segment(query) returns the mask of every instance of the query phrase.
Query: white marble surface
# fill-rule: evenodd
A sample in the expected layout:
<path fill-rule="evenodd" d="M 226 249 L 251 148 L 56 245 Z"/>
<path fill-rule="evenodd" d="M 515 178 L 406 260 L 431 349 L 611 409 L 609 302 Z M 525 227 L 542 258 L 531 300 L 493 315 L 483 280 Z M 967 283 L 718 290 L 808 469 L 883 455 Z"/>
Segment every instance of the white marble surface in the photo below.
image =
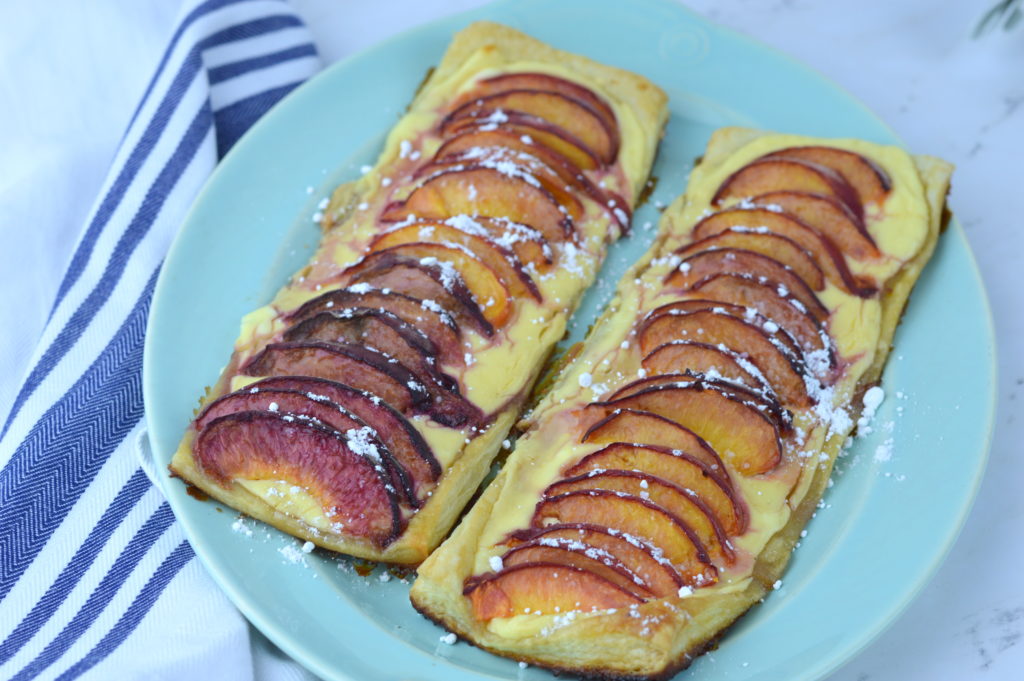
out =
<path fill-rule="evenodd" d="M 867 104 L 901 136 L 912 150 L 939 155 L 957 164 L 951 203 L 975 252 L 993 308 L 999 349 L 999 404 L 989 469 L 975 506 L 953 551 L 937 575 L 891 629 L 831 677 L 831 681 L 868 681 L 982 679 L 1012 681 L 1024 677 L 1024 551 L 1021 441 L 1024 436 L 1024 354 L 1018 340 L 1024 330 L 1024 226 L 1014 206 L 1024 187 L 1024 27 L 972 41 L 970 30 L 994 0 L 904 0 L 872 3 L 850 0 L 689 0 L 689 6 L 713 20 L 761 40 L 813 66 Z M 126 123 L 169 34 L 178 3 L 165 0 L 112 0 L 89 9 L 71 0 L 55 0 L 44 6 L 15 2 L 0 6 L 0 197 L 0 403 L 6 406 L 44 321 L 61 271 Z M 476 0 L 363 2 L 356 0 L 292 0 L 310 24 L 324 59 L 331 62 L 422 22 L 485 3 Z M 73 32 L 103 23 L 77 14 L 85 12 L 109 14 L 111 25 L 133 26 L 94 54 L 72 56 L 53 49 Z M 99 95 L 69 108 L 61 87 L 71 79 L 89 84 Z M 14 259 L 28 256 L 39 268 L 29 280 Z M 28 148 L 33 163 L 14 167 L 7 159 Z M 935 370 L 956 371 L 956 357 Z M 48 229 L 22 230 L 24 224 L 47 225 Z"/>

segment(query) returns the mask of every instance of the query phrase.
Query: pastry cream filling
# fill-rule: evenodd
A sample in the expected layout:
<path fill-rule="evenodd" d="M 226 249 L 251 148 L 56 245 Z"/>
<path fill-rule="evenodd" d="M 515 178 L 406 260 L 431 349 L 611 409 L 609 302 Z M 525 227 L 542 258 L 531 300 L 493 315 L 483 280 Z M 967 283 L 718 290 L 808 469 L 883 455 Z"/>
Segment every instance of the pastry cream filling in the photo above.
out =
<path fill-rule="evenodd" d="M 285 316 L 305 302 L 337 287 L 336 276 L 363 256 L 371 240 L 389 226 L 380 226 L 375 220 L 388 203 L 408 192 L 395 190 L 411 185 L 413 171 L 435 152 L 440 143 L 434 132 L 439 120 L 460 92 L 471 90 L 478 79 L 514 72 L 544 72 L 586 86 L 611 106 L 617 118 L 621 143 L 617 163 L 603 170 L 586 171 L 594 183 L 620 194 L 631 204 L 647 176 L 658 130 L 646 131 L 628 102 L 619 100 L 597 82 L 557 64 L 523 61 L 507 62 L 497 50 L 480 49 L 442 80 L 435 77 L 389 134 L 375 167 L 354 183 L 337 188 L 325 210 L 323 239 L 311 260 L 276 295 L 272 302 L 243 317 L 231 367 L 238 368 L 270 342 L 275 342 L 289 325 Z M 615 230 L 608 210 L 577 191 L 585 212 L 575 223 L 577 242 L 553 243 L 554 264 L 531 275 L 544 300 L 514 299 L 512 317 L 490 340 L 463 324 L 460 328 L 468 359 L 465 367 L 440 367 L 459 382 L 462 394 L 487 414 L 494 414 L 523 396 L 550 350 L 565 332 L 567 317 L 594 276 Z M 266 481 L 238 480 L 239 484 L 276 511 L 292 516 L 318 531 L 330 534 L 332 526 L 313 497 L 295 486 Z M 444 470 L 453 465 L 466 445 L 480 433 L 443 427 L 423 415 L 408 419 L 423 436 Z M 233 375 L 227 383 L 228 389 L 210 396 L 207 401 L 255 381 L 259 378 Z M 190 446 L 187 437 L 179 449 L 179 455 Z"/>
<path fill-rule="evenodd" d="M 303 488 L 284 480 L 257 480 L 236 478 L 234 482 L 255 496 L 261 499 L 275 511 L 287 515 L 300 518 L 309 526 L 325 534 L 337 533 L 343 529 L 342 524 L 332 520 L 324 513 L 320 501 Z"/>
<path fill-rule="evenodd" d="M 689 242 L 692 228 L 711 208 L 710 201 L 721 182 L 740 167 L 771 151 L 793 146 L 824 144 L 861 153 L 887 171 L 893 186 L 883 206 L 866 205 L 866 222 L 882 256 L 869 261 L 848 261 L 853 271 L 873 277 L 880 287 L 921 250 L 928 236 L 929 208 L 915 164 L 903 150 L 852 140 L 819 140 L 793 135 L 759 135 L 732 152 L 709 156 L 692 172 L 687 191 L 667 210 L 659 240 L 625 278 L 609 308 L 588 337 L 584 349 L 530 416 L 531 429 L 517 441 L 516 451 L 508 461 L 504 485 L 479 536 L 471 574 L 489 573 L 492 558 L 508 550 L 502 543 L 511 531 L 529 526 L 535 505 L 548 485 L 561 477 L 562 470 L 602 445 L 578 444 L 583 432 L 575 416 L 583 406 L 644 375 L 633 328 L 645 312 L 682 297 L 664 290 L 662 280 L 679 262 L 669 257 L 674 249 Z M 743 535 L 731 537 L 738 559 L 731 565 L 719 566 L 719 581 L 713 586 L 693 589 L 680 597 L 703 598 L 742 590 L 750 583 L 754 562 L 773 535 L 783 528 L 808 492 L 817 468 L 831 466 L 831 457 L 822 451 L 847 435 L 854 424 L 848 412 L 858 381 L 874 360 L 883 318 L 879 295 L 864 300 L 829 284 L 817 295 L 830 312 L 826 328 L 834 341 L 840 375 L 832 386 L 811 391 L 818 405 L 793 413 L 794 435 L 784 439 L 783 461 L 769 473 L 748 477 L 734 472 L 731 477 L 750 513 L 751 525 Z M 493 634 L 516 639 L 539 635 L 550 628 L 555 616 L 546 613 L 492 619 L 485 625 Z"/>

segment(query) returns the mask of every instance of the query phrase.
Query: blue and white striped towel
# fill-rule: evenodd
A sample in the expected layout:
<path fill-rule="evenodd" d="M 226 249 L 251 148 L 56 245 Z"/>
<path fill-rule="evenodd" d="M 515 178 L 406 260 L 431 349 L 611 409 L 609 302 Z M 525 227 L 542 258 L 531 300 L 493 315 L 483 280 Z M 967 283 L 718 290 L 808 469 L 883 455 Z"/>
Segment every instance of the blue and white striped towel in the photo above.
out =
<path fill-rule="evenodd" d="M 141 380 L 143 338 L 151 295 L 165 253 L 191 203 L 219 159 L 263 112 L 321 67 L 308 30 L 288 6 L 277 0 L 194 0 L 188 4 L 131 122 L 58 290 L 37 349 L 3 426 L 0 438 L 0 679 L 279 679 L 313 678 L 264 644 L 205 574 L 160 494 L 141 469 L 132 448 L 144 422 Z"/>

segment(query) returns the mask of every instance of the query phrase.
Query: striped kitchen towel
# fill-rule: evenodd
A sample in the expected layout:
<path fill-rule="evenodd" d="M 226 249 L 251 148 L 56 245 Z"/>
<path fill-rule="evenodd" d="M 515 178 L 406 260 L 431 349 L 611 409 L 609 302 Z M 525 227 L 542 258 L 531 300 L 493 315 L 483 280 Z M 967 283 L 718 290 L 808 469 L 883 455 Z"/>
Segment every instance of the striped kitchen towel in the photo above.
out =
<path fill-rule="evenodd" d="M 192 202 L 217 162 L 262 113 L 321 67 L 308 30 L 288 6 L 277 0 L 193 0 L 186 5 L 168 46 L 136 110 L 58 290 L 44 332 L 0 433 L 0 679 L 196 679 L 309 678 L 297 665 L 272 654 L 253 653 L 266 648 L 203 571 L 164 499 L 142 471 L 132 449 L 144 423 L 141 373 L 144 333 L 151 296 L 164 255 Z"/>

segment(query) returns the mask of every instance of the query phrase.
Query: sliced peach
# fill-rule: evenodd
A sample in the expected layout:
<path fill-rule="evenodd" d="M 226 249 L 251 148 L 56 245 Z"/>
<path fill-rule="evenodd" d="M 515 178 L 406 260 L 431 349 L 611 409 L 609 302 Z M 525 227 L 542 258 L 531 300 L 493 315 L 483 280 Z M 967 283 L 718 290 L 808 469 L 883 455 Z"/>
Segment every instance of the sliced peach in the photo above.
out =
<path fill-rule="evenodd" d="M 765 473 L 774 469 L 781 459 L 782 447 L 778 429 L 772 419 L 750 404 L 730 397 L 717 390 L 707 388 L 701 381 L 684 385 L 655 386 L 633 395 L 609 402 L 597 403 L 587 406 L 606 413 L 619 408 L 639 409 L 659 414 L 691 429 L 705 439 L 726 463 L 733 469 L 747 476 Z"/>
<path fill-rule="evenodd" d="M 417 259 L 423 264 L 439 268 L 443 284 L 461 279 L 480 308 L 485 319 L 494 327 L 500 327 L 507 321 L 512 311 L 512 302 L 509 289 L 494 270 L 463 246 L 426 242 L 404 243 L 373 251 Z"/>
<path fill-rule="evenodd" d="M 569 477 L 609 470 L 635 470 L 659 477 L 691 492 L 711 510 L 728 536 L 741 534 L 746 530 L 748 519 L 747 511 L 730 486 L 720 480 L 709 466 L 688 453 L 660 446 L 622 443 L 613 443 L 598 451 L 588 455 L 563 472 Z M 605 405 L 596 405 L 587 408 L 600 412 Z"/>
<path fill-rule="evenodd" d="M 641 324 L 653 322 L 655 318 L 667 315 L 677 315 L 700 311 L 709 311 L 734 317 L 760 328 L 781 351 L 798 366 L 802 366 L 802 354 L 799 344 L 786 330 L 760 314 L 756 309 L 717 300 L 693 297 L 677 300 L 654 309 L 647 314 Z"/>
<path fill-rule="evenodd" d="M 466 160 L 476 155 L 478 150 L 501 148 L 534 157 L 546 165 L 559 175 L 565 183 L 581 189 L 585 186 L 581 184 L 582 170 L 561 154 L 545 146 L 533 142 L 529 135 L 519 134 L 500 128 L 493 130 L 470 129 L 448 139 L 440 146 L 434 156 L 434 161 L 457 160 Z"/>
<path fill-rule="evenodd" d="M 440 372 L 436 365 L 437 349 L 425 334 L 394 315 L 382 310 L 370 308 L 341 308 L 322 312 L 304 320 L 286 330 L 283 339 L 289 342 L 312 341 L 361 345 L 376 350 L 394 358 L 414 371 L 419 370 L 430 375 L 431 379 L 451 389 L 457 389 L 457 383 L 450 377 Z"/>
<path fill-rule="evenodd" d="M 651 598 L 653 594 L 638 575 L 634 574 L 613 555 L 580 545 L 575 545 L 555 542 L 547 543 L 532 541 L 513 548 L 502 556 L 503 567 L 508 568 L 519 564 L 540 562 L 574 567 L 589 571 L 604 578 L 641 599 Z"/>
<path fill-rule="evenodd" d="M 364 443 L 363 450 L 371 452 L 375 461 L 379 461 L 389 473 L 393 485 L 413 507 L 419 506 L 415 485 L 410 473 L 394 456 L 375 430 L 356 415 L 330 400 L 317 400 L 300 391 L 285 389 L 269 389 L 253 391 L 244 389 L 224 396 L 213 402 L 196 418 L 195 425 L 197 430 L 201 430 L 214 420 L 228 414 L 250 411 L 266 411 L 309 419 L 345 434 L 359 433 L 358 437 Z"/>
<path fill-rule="evenodd" d="M 414 179 L 433 176 L 443 172 L 462 172 L 482 168 L 493 169 L 507 176 L 522 179 L 532 185 L 539 186 L 549 192 L 572 220 L 579 220 L 583 213 L 583 205 L 570 186 L 551 168 L 537 159 L 508 149 L 491 147 L 474 149 L 464 153 L 462 158 L 450 158 L 442 160 L 434 160 L 418 169 L 414 175 Z"/>
<path fill-rule="evenodd" d="M 783 149 L 769 154 L 765 158 L 774 158 L 797 159 L 815 163 L 831 168 L 842 176 L 856 191 L 862 204 L 874 204 L 881 206 L 885 201 L 892 186 L 891 181 L 883 169 L 871 160 L 861 154 L 833 147 L 821 146 L 803 146 Z"/>
<path fill-rule="evenodd" d="M 810 406 L 811 402 L 803 376 L 806 369 L 803 364 L 780 339 L 779 333 L 771 333 L 745 320 L 714 309 L 706 309 L 690 312 L 663 314 L 645 319 L 637 332 L 643 353 L 649 352 L 660 345 L 677 340 L 689 340 L 715 345 L 723 345 L 745 356 L 759 369 L 783 404 L 800 408 Z"/>
<path fill-rule="evenodd" d="M 410 215 L 429 220 L 442 220 L 459 215 L 464 215 L 503 218 L 528 225 L 538 230 L 550 241 L 564 241 L 572 232 L 572 220 L 552 194 L 538 184 L 534 185 L 519 177 L 507 175 L 493 168 L 473 168 L 473 169 L 445 171 L 431 177 L 418 186 L 405 200 L 394 203 L 385 208 L 381 219 L 388 221 L 406 220 Z"/>
<path fill-rule="evenodd" d="M 374 394 L 326 379 L 294 376 L 280 376 L 263 379 L 244 388 L 238 392 L 257 393 L 263 391 L 292 390 L 301 392 L 314 401 L 337 404 L 373 428 L 400 465 L 410 473 L 416 492 L 416 498 L 421 501 L 426 498 L 426 493 L 441 474 L 441 466 L 424 438 L 403 415 Z"/>
<path fill-rule="evenodd" d="M 808 161 L 792 158 L 770 157 L 756 160 L 742 167 L 723 181 L 712 199 L 713 205 L 722 205 L 727 199 L 745 199 L 768 192 L 782 190 L 800 191 L 832 197 L 847 205 L 857 217 L 863 217 L 863 207 L 857 192 L 844 177 L 830 167 Z"/>
<path fill-rule="evenodd" d="M 724 562 L 730 563 L 735 559 L 735 554 L 717 518 L 707 505 L 675 484 L 647 473 L 635 471 L 608 470 L 594 474 L 585 474 L 557 481 L 544 490 L 543 496 L 549 498 L 580 490 L 604 490 L 631 495 L 652 502 L 687 524 L 707 550 L 712 561 L 720 564 Z"/>
<path fill-rule="evenodd" d="M 409 370 L 428 393 L 428 404 L 421 409 L 431 415 L 437 422 L 450 427 L 458 427 L 481 420 L 482 413 L 462 397 L 458 381 L 438 368 L 434 356 L 428 353 L 396 328 L 382 322 L 386 317 L 373 310 L 363 311 L 348 309 L 321 313 L 302 322 L 286 332 L 284 337 L 287 342 L 319 342 L 366 349 L 383 355 L 387 363 Z"/>
<path fill-rule="evenodd" d="M 621 608 L 641 603 L 642 599 L 594 573 L 583 569 L 550 563 L 523 563 L 467 584 L 463 593 L 469 597 L 475 618 L 482 621 L 528 613 L 548 614 Z"/>
<path fill-rule="evenodd" d="M 537 230 L 526 225 L 502 218 L 471 217 L 466 215 L 460 215 L 445 219 L 444 223 L 470 233 L 479 233 L 488 235 L 499 247 L 512 250 L 522 263 L 531 264 L 537 271 L 545 271 L 554 261 L 554 254 L 547 239 Z"/>
<path fill-rule="evenodd" d="M 384 249 L 367 255 L 343 272 L 341 278 L 349 288 L 371 287 L 401 294 L 422 300 L 424 307 L 446 312 L 454 317 L 459 323 L 473 326 L 484 336 L 493 336 L 495 326 L 489 321 L 458 270 L 451 266 L 445 266 L 434 258 L 427 258 L 391 249 Z"/>
<path fill-rule="evenodd" d="M 270 411 L 279 413 L 305 416 L 315 419 L 332 428 L 341 432 L 367 425 L 362 420 L 347 410 L 328 400 L 314 400 L 301 391 L 280 388 L 252 391 L 245 389 L 227 394 L 208 404 L 196 418 L 194 423 L 196 430 L 203 430 L 211 421 L 227 414 L 245 411 Z"/>
<path fill-rule="evenodd" d="M 446 121 L 464 118 L 491 120 L 500 124 L 508 120 L 508 113 L 518 113 L 539 118 L 564 131 L 569 137 L 579 141 L 581 145 L 589 149 L 606 165 L 613 163 L 617 156 L 619 144 L 617 128 L 610 128 L 594 110 L 576 98 L 561 93 L 532 90 L 509 90 L 468 101 L 447 115 Z"/>
<path fill-rule="evenodd" d="M 649 375 L 671 374 L 692 371 L 707 375 L 718 375 L 730 380 L 740 383 L 760 392 L 770 391 L 770 387 L 759 370 L 747 360 L 737 353 L 727 348 L 688 340 L 676 340 L 657 346 L 642 359 L 642 365 Z"/>
<path fill-rule="evenodd" d="M 754 281 L 771 286 L 784 295 L 791 294 L 820 322 L 828 318 L 829 312 L 806 283 L 791 270 L 774 260 L 761 254 L 741 249 L 720 249 L 711 251 L 705 251 L 686 258 L 678 267 L 667 275 L 665 281 L 666 286 L 686 290 L 699 281 L 709 276 L 728 273 L 750 278 Z"/>
<path fill-rule="evenodd" d="M 347 438 L 337 430 L 289 415 L 263 411 L 247 411 L 225 415 L 213 420 L 197 436 L 194 448 L 197 465 L 221 486 L 229 487 L 235 479 L 284 480 L 304 488 L 321 503 L 324 514 L 338 525 L 340 533 L 365 538 L 382 547 L 394 540 L 402 530 L 402 517 L 398 508 L 397 495 L 389 483 L 387 473 L 381 463 L 351 447 Z"/>
<path fill-rule="evenodd" d="M 604 191 L 595 184 L 574 164 L 562 154 L 535 140 L 529 134 L 519 134 L 503 129 L 490 130 L 470 129 L 443 143 L 434 156 L 434 162 L 467 162 L 491 150 L 506 149 L 518 158 L 535 159 L 552 170 L 560 180 L 563 186 L 577 190 L 607 209 L 623 230 L 628 229 L 630 210 L 625 201 Z M 550 192 L 552 187 L 546 185 Z"/>
<path fill-rule="evenodd" d="M 558 545 L 591 547 L 615 556 L 631 572 L 641 578 L 648 589 L 658 598 L 676 597 L 680 587 L 685 586 L 685 580 L 665 557 L 649 543 L 636 537 L 627 537 L 612 529 L 585 523 L 556 524 L 540 529 L 533 528 L 521 532 L 530 541 L 543 542 L 549 545 Z"/>
<path fill-rule="evenodd" d="M 797 191 L 781 190 L 758 195 L 751 199 L 757 206 L 771 206 L 780 208 L 833 241 L 843 253 L 858 260 L 874 259 L 881 255 L 873 239 L 863 224 L 846 205 L 833 198 Z"/>
<path fill-rule="evenodd" d="M 694 532 L 684 521 L 653 502 L 637 497 L 605 490 L 579 490 L 543 499 L 537 504 L 531 524 L 536 527 L 557 523 L 591 523 L 618 531 L 631 536 L 639 537 L 661 549 L 688 583 L 706 585 L 714 582 L 718 573 L 711 564 L 707 551 Z"/>
<path fill-rule="evenodd" d="M 693 372 L 655 375 L 634 380 L 619 388 L 606 398 L 606 401 L 614 401 L 643 391 L 656 386 L 667 386 L 672 385 L 683 386 L 693 383 L 698 383 L 705 388 L 715 390 L 732 399 L 740 401 L 768 416 L 779 430 L 784 434 L 789 434 L 792 426 L 791 414 L 782 407 L 772 392 L 758 392 L 736 383 L 715 377 L 710 377 L 694 373 Z"/>
<path fill-rule="evenodd" d="M 695 226 L 694 235 L 701 239 L 717 234 L 743 228 L 749 230 L 760 230 L 786 237 L 806 250 L 820 268 L 816 281 L 820 281 L 820 273 L 837 286 L 859 296 L 868 297 L 876 291 L 869 282 L 863 282 L 850 271 L 844 256 L 833 241 L 791 215 L 766 209 L 744 209 L 732 208 L 710 215 Z M 804 276 L 802 266 L 795 266 L 781 256 L 789 255 L 780 249 L 778 254 L 738 245 L 736 247 L 756 250 L 791 267 L 815 290 L 820 290 L 820 286 Z"/>
<path fill-rule="evenodd" d="M 820 324 L 792 294 L 780 295 L 777 288 L 734 274 L 718 274 L 698 281 L 690 290 L 706 298 L 756 310 L 759 314 L 782 327 L 798 342 L 805 353 L 824 352 L 829 366 L 834 366 L 835 361 L 831 347 Z"/>
<path fill-rule="evenodd" d="M 600 117 L 609 129 L 617 129 L 616 117 L 611 107 L 590 89 L 573 82 L 548 74 L 533 72 L 503 74 L 482 80 L 473 89 L 468 98 L 481 97 L 511 90 L 533 90 L 559 93 L 577 100 L 589 107 Z"/>
<path fill-rule="evenodd" d="M 269 344 L 243 366 L 240 373 L 251 376 L 306 376 L 323 378 L 373 393 L 401 412 L 426 408 L 429 402 L 429 394 L 426 388 L 409 369 L 395 362 L 391 362 L 381 353 L 358 346 L 312 342 Z"/>
<path fill-rule="evenodd" d="M 699 239 L 679 249 L 675 252 L 683 258 L 695 253 L 708 250 L 727 248 L 746 250 L 762 254 L 779 262 L 793 271 L 814 290 L 819 291 L 824 288 L 825 278 L 822 270 L 814 256 L 801 245 L 789 237 L 767 231 L 747 230 L 741 227 L 732 227 L 707 236 L 697 235 L 696 228 L 694 234 Z"/>
<path fill-rule="evenodd" d="M 619 442 L 654 445 L 685 452 L 705 464 L 713 476 L 717 477 L 727 486 L 731 485 L 725 467 L 717 454 L 706 441 L 691 430 L 662 416 L 648 412 L 628 409 L 614 411 L 593 424 L 580 440 L 585 443 L 604 444 Z"/>
<path fill-rule="evenodd" d="M 420 299 L 405 295 L 396 291 L 385 291 L 367 286 L 361 286 L 354 289 L 346 288 L 332 290 L 308 301 L 287 316 L 290 322 L 297 323 L 326 311 L 353 308 L 368 308 L 386 311 L 418 329 L 429 338 L 440 360 L 445 364 L 462 365 L 464 356 L 458 326 L 453 317 L 436 304 L 431 305 Z"/>
<path fill-rule="evenodd" d="M 481 261 L 495 272 L 508 289 L 511 294 L 518 297 L 530 296 L 541 302 L 541 295 L 533 280 L 523 268 L 522 264 L 514 252 L 494 242 L 482 228 L 477 232 L 473 233 L 442 222 L 426 222 L 413 224 L 383 233 L 374 239 L 369 246 L 370 251 L 386 249 L 395 246 L 420 242 L 438 243 L 444 245 L 456 245 L 470 251 Z"/>
<path fill-rule="evenodd" d="M 528 138 L 533 143 L 544 146 L 565 157 L 575 166 L 584 170 L 594 170 L 602 165 L 596 155 L 579 140 L 572 137 L 558 127 L 540 118 L 516 112 L 509 112 L 502 117 L 506 120 L 499 122 L 485 118 L 463 118 L 444 121 L 441 128 L 442 135 L 450 137 L 470 131 L 487 131 L 503 130 L 518 136 Z"/>

